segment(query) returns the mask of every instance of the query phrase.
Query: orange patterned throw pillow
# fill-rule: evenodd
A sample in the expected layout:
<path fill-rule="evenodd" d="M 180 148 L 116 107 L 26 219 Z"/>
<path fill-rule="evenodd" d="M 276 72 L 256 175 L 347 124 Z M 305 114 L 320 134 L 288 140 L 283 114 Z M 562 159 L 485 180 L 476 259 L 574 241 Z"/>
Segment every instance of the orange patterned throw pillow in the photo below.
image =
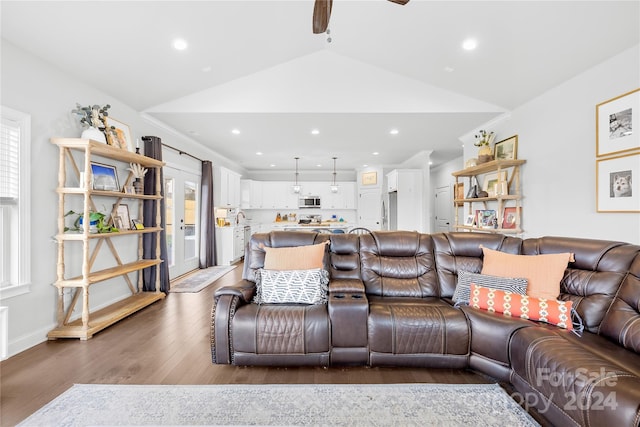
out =
<path fill-rule="evenodd" d="M 513 293 L 480 286 L 471 283 L 471 293 L 470 304 L 473 308 L 486 310 L 493 313 L 501 313 L 505 316 L 512 317 L 518 317 L 553 324 L 571 331 L 573 328 L 571 317 L 572 301 L 566 301 L 550 300 L 523 295 Z"/>

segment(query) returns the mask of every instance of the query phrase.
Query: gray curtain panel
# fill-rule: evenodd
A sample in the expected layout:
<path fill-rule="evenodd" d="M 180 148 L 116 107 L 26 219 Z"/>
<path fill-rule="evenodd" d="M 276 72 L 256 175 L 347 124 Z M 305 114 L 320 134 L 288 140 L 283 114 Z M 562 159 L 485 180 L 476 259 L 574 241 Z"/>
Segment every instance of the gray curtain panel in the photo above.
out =
<path fill-rule="evenodd" d="M 143 206 L 144 212 L 144 227 L 153 227 L 158 226 L 156 223 L 156 205 L 160 202 L 161 220 L 160 226 L 164 230 L 159 233 L 149 233 L 143 235 L 143 259 L 156 259 L 156 243 L 158 234 L 160 238 L 160 244 L 161 252 L 160 256 L 163 261 L 157 268 L 154 266 L 143 270 L 143 291 L 154 291 L 157 271 L 159 271 L 160 277 L 160 291 L 168 293 L 170 289 L 168 264 L 167 259 L 166 226 L 164 192 L 164 185 L 163 170 L 159 169 L 161 183 L 160 194 L 164 197 L 160 200 L 144 200 Z M 162 161 L 162 144 L 160 138 L 153 136 L 144 136 L 142 139 L 144 143 L 144 154 L 149 157 Z M 152 168 L 146 174 L 144 180 L 144 194 L 156 194 L 156 175 L 158 169 Z"/>
<path fill-rule="evenodd" d="M 200 226 L 200 245 L 199 266 L 201 269 L 216 265 L 215 227 L 215 218 L 213 192 L 213 166 L 211 161 L 202 160 L 201 195 Z"/>

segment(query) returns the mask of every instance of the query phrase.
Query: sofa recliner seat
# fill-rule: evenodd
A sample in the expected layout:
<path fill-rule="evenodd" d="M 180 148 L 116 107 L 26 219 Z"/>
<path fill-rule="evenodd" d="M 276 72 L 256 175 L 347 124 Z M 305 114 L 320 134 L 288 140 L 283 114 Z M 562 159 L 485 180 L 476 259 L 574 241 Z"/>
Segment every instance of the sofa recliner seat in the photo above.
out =
<path fill-rule="evenodd" d="M 614 425 L 639 427 L 640 418 L 640 246 L 600 240 L 558 237 L 543 237 L 523 240 L 515 237 L 480 233 L 439 233 L 430 235 L 411 232 L 375 232 L 365 235 L 323 235 L 307 232 L 273 232 L 253 235 L 246 249 L 243 281 L 216 291 L 212 315 L 212 362 L 245 365 L 354 365 L 470 368 L 512 384 L 524 403 L 535 408 L 555 425 Z M 567 267 L 561 280 L 559 300 L 572 301 L 586 328 L 581 336 L 554 326 L 467 307 L 454 307 L 452 299 L 459 271 L 481 272 L 483 263 L 482 247 L 518 255 L 532 255 L 571 252 L 576 257 Z M 316 306 L 254 304 L 256 271 L 264 266 L 264 246 L 285 247 L 314 244 L 329 239 L 325 267 L 330 274 L 328 303 Z"/>

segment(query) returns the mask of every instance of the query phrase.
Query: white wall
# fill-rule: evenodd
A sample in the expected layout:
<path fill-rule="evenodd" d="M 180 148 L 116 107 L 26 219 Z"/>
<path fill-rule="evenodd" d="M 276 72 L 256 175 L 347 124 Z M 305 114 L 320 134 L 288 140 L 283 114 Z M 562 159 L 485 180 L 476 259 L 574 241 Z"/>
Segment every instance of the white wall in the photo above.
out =
<path fill-rule="evenodd" d="M 489 129 L 497 131 L 497 141 L 518 134 L 518 157 L 527 161 L 523 168 L 523 219 L 524 237 L 536 237 L 550 235 L 616 240 L 640 244 L 640 213 L 596 213 L 595 140 L 595 108 L 597 104 L 640 87 L 640 44 L 586 71 L 511 112 L 510 116 Z M 476 157 L 477 148 L 465 141 L 465 159 Z"/>
<path fill-rule="evenodd" d="M 130 126 L 133 138 L 149 135 L 159 136 L 164 142 L 204 159 L 212 160 L 215 165 L 222 165 L 242 173 L 238 166 L 188 139 L 176 135 L 145 120 L 134 110 L 108 95 L 82 83 L 81 79 L 72 76 L 2 40 L 1 89 L 3 105 L 31 115 L 31 153 L 32 187 L 31 202 L 32 210 L 31 221 L 32 278 L 31 293 L 3 300 L 1 305 L 9 307 L 9 356 L 45 340 L 47 332 L 56 325 L 56 289 L 52 284 L 56 278 L 56 246 L 52 238 L 56 231 L 57 196 L 55 192 L 58 166 L 58 149 L 48 141 L 52 137 L 78 137 L 81 131 L 76 118 L 70 112 L 78 102 L 83 105 L 96 104 L 113 106 L 108 113 Z M 100 306 L 128 296 L 128 291 L 125 285 L 111 286 L 99 284 L 91 287 L 91 306 Z M 175 161 L 180 162 L 180 156 L 170 155 Z M 193 162 L 187 157 L 184 162 Z"/>

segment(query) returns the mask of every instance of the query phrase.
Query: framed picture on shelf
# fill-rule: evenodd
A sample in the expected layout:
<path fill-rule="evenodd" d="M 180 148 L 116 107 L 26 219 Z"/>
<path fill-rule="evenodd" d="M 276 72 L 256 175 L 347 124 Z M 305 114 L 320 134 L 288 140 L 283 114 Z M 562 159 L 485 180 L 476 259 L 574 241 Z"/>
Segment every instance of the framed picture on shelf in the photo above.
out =
<path fill-rule="evenodd" d="M 475 225 L 476 215 L 472 214 L 470 214 L 466 216 L 464 224 L 466 226 L 472 227 Z"/>
<path fill-rule="evenodd" d="M 120 230 L 122 230 L 124 229 L 124 225 L 122 219 L 119 215 L 112 215 L 112 222 L 114 227 Z"/>
<path fill-rule="evenodd" d="M 92 182 L 92 189 L 104 191 L 120 191 L 116 168 L 113 166 L 94 162 L 90 163 L 92 175 L 91 184 Z"/>
<path fill-rule="evenodd" d="M 515 229 L 516 227 L 517 207 L 505 207 L 503 213 L 502 227 L 500 228 L 507 229 Z M 520 208 L 520 214 L 522 212 Z"/>
<path fill-rule="evenodd" d="M 497 142 L 494 147 L 495 159 L 498 160 L 513 160 L 517 159 L 517 149 L 518 137 L 519 136 L 515 135 L 511 137 L 501 141 Z"/>
<path fill-rule="evenodd" d="M 496 228 L 496 210 L 479 210 L 477 215 L 476 222 L 479 227 L 488 229 L 492 228 Z"/>
<path fill-rule="evenodd" d="M 128 205 L 126 204 L 119 204 L 116 206 L 114 205 L 116 210 L 115 211 L 115 215 L 120 217 L 122 222 L 122 228 L 120 229 L 127 230 L 131 229 L 131 222 Z"/>
<path fill-rule="evenodd" d="M 496 197 L 496 187 L 499 182 L 506 182 L 507 175 L 507 171 L 501 171 L 500 173 L 496 172 L 487 174 L 484 179 L 483 183 L 483 187 L 482 189 L 488 193 L 489 197 Z"/>
<path fill-rule="evenodd" d="M 640 152 L 601 159 L 596 160 L 596 190 L 597 212 L 640 212 Z"/>
<path fill-rule="evenodd" d="M 107 143 L 112 146 L 130 151 L 135 152 L 129 126 L 111 117 L 105 117 L 106 132 L 107 138 Z"/>
<path fill-rule="evenodd" d="M 603 102 L 596 106 L 596 155 L 597 157 L 625 152 L 640 148 L 640 89 L 636 89 L 632 91 Z"/>
<path fill-rule="evenodd" d="M 132 219 L 132 229 L 138 230 L 142 230 L 145 228 L 143 224 L 140 220 L 136 219 Z"/>

